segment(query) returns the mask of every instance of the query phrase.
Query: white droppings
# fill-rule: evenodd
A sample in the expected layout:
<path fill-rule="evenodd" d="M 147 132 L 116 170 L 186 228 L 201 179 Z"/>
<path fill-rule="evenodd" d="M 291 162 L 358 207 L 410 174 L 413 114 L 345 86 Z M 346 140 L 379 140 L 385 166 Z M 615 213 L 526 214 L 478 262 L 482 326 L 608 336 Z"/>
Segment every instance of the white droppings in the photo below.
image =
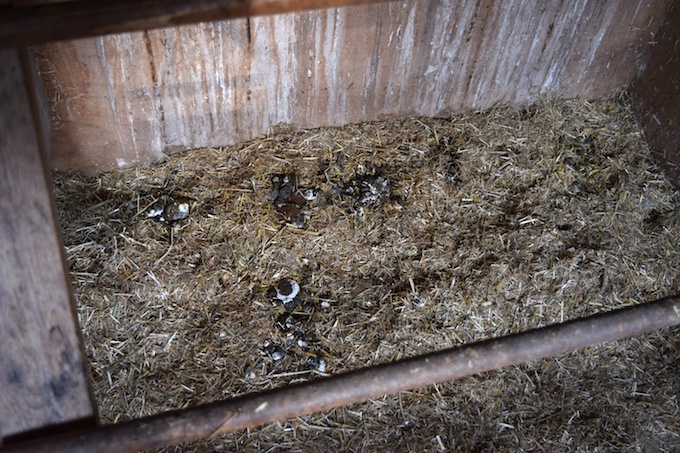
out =
<path fill-rule="evenodd" d="M 295 281 L 291 279 L 284 280 L 290 285 L 290 293 L 284 294 L 279 287 L 281 285 L 277 285 L 275 289 L 277 294 L 277 298 L 284 303 L 290 302 L 299 294 L 300 288 L 299 284 Z"/>
<path fill-rule="evenodd" d="M 187 217 L 189 213 L 189 204 L 187 203 L 180 203 L 177 207 L 177 215 L 183 218 Z"/>
<path fill-rule="evenodd" d="M 255 410 L 256 414 L 258 412 L 260 412 L 268 407 L 269 403 L 265 401 L 266 402 L 261 403 Z"/>
<path fill-rule="evenodd" d="M 164 206 L 159 206 L 161 207 L 152 207 L 148 210 L 147 215 L 147 217 L 151 218 L 160 216 L 163 212 L 164 210 Z M 120 167 L 120 163 L 119 161 L 119 165 Z"/>

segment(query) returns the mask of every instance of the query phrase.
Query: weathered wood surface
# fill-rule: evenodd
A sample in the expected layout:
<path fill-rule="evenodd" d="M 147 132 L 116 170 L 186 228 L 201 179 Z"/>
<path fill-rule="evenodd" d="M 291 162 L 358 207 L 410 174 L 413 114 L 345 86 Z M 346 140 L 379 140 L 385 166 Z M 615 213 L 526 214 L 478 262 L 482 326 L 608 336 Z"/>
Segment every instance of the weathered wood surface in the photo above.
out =
<path fill-rule="evenodd" d="M 202 22 L 315 9 L 369 3 L 388 0 L 172 0 L 86 0 L 74 1 L 22 0 L 21 4 L 32 8 L 23 7 L 0 12 L 0 48 L 32 45 L 38 43 L 103 35 L 107 34 L 161 28 Z"/>
<path fill-rule="evenodd" d="M 103 37 L 41 46 L 36 53 L 52 105 L 54 166 L 61 169 L 78 168 L 91 172 L 158 161 L 167 153 L 190 148 L 232 144 L 265 134 L 273 126 L 285 122 L 306 128 L 375 120 L 388 116 L 422 115 L 440 116 L 472 109 L 485 109 L 498 103 L 522 105 L 542 96 L 604 98 L 627 86 L 636 74 L 636 55 L 651 41 L 672 0 L 641 1 L 589 0 L 578 2 L 537 2 L 527 0 L 442 2 L 435 0 L 412 0 L 230 21 Z"/>
<path fill-rule="evenodd" d="M 1 50 L 0 58 L 0 440 L 12 435 L 53 425 L 88 419 L 93 425 L 95 412 L 71 294 L 67 269 L 52 197 L 52 188 L 46 158 L 40 151 L 47 137 L 41 129 L 37 103 L 31 101 L 32 86 L 16 50 Z"/>
<path fill-rule="evenodd" d="M 632 85 L 632 93 L 638 107 L 645 133 L 652 147 L 653 152 L 665 166 L 667 171 L 678 187 L 680 187 L 680 2 L 676 2 L 659 32 L 654 37 L 654 42 L 644 59 L 644 67 L 639 76 Z"/>

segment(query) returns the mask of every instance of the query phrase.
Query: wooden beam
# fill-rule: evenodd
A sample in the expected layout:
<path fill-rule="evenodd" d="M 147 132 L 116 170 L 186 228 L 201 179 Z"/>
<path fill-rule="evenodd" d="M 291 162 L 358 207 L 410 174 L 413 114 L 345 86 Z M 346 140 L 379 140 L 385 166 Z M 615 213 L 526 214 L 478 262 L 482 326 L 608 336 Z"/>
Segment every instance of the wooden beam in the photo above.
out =
<path fill-rule="evenodd" d="M 48 137 L 36 96 L 35 82 L 30 72 L 29 58 L 16 49 L 0 50 L 0 442 L 8 443 L 8 437 L 38 431 L 49 432 L 49 426 L 69 424 L 74 427 L 95 425 L 96 414 L 73 301 L 70 290 L 69 277 L 53 198 L 51 180 L 45 149 Z"/>
<path fill-rule="evenodd" d="M 373 3 L 388 0 L 100 0 L 80 0 L 67 2 L 10 9 L 0 12 L 0 48 L 4 48 L 117 33 L 163 28 L 202 22 L 292 12 L 315 9 Z"/>

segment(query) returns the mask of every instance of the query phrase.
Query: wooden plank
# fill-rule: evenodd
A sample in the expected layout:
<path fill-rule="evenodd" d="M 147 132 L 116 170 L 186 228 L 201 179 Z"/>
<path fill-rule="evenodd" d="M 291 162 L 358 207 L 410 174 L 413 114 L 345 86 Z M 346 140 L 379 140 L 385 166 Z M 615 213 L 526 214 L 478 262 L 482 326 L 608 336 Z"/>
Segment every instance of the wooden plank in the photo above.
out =
<path fill-rule="evenodd" d="M 631 86 L 631 93 L 636 103 L 647 138 L 652 146 L 652 152 L 664 166 L 676 186 L 680 187 L 680 2 L 676 1 L 659 33 L 649 37 L 649 46 L 647 52 L 640 57 L 640 74 Z"/>
<path fill-rule="evenodd" d="M 54 205 L 50 178 L 46 158 L 41 149 L 46 139 L 40 121 L 37 102 L 31 102 L 33 90 L 31 78 L 27 77 L 18 50 L 0 50 L 0 199 L 0 440 L 28 431 L 39 430 L 52 425 L 78 422 L 82 425 L 93 425 L 95 413 L 88 374 L 69 284 L 69 278 Z"/>
<path fill-rule="evenodd" d="M 385 0 L 176 0 L 86 0 L 40 5 L 34 0 L 27 2 L 36 6 L 9 10 L 0 14 L 0 48 L 29 45 L 46 42 L 95 36 L 107 34 L 170 27 L 201 22 L 281 13 L 376 2 Z"/>
<path fill-rule="evenodd" d="M 503 104 L 528 104 L 542 96 L 608 98 L 630 83 L 636 72 L 636 56 L 658 28 L 671 0 L 645 1 L 587 0 L 580 2 L 547 2 L 538 9 L 532 0 L 442 2 L 435 0 L 410 0 L 213 23 L 50 44 L 39 48 L 40 70 L 52 103 L 54 164 L 59 169 L 77 168 L 91 172 L 158 161 L 166 154 L 189 148 L 229 145 L 263 135 L 280 122 L 306 128 L 339 125 L 406 115 L 441 116 Z"/>

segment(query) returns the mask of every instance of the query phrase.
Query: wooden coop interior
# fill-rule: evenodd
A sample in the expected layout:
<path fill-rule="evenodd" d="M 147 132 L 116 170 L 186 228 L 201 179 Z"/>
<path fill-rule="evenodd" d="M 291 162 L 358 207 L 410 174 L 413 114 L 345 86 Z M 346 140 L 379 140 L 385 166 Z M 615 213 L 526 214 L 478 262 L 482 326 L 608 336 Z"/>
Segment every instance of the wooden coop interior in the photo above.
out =
<path fill-rule="evenodd" d="M 680 299 L 672 297 L 619 311 L 393 364 L 314 381 L 309 384 L 114 425 L 99 426 L 54 199 L 51 170 L 78 171 L 91 175 L 118 169 L 155 164 L 178 152 L 198 148 L 236 144 L 265 135 L 278 128 L 306 129 L 410 117 L 445 117 L 504 105 L 520 108 L 544 99 L 608 99 L 627 89 L 654 155 L 676 186 L 680 177 L 680 4 L 675 0 L 550 2 L 468 0 L 454 3 L 435 0 L 379 1 L 345 0 L 55 1 L 0 1 L 0 200 L 0 451 L 133 451 L 156 448 L 343 405 L 667 327 L 680 323 Z M 319 396 L 297 405 L 312 390 Z M 464 367 L 482 355 L 487 362 Z"/>

